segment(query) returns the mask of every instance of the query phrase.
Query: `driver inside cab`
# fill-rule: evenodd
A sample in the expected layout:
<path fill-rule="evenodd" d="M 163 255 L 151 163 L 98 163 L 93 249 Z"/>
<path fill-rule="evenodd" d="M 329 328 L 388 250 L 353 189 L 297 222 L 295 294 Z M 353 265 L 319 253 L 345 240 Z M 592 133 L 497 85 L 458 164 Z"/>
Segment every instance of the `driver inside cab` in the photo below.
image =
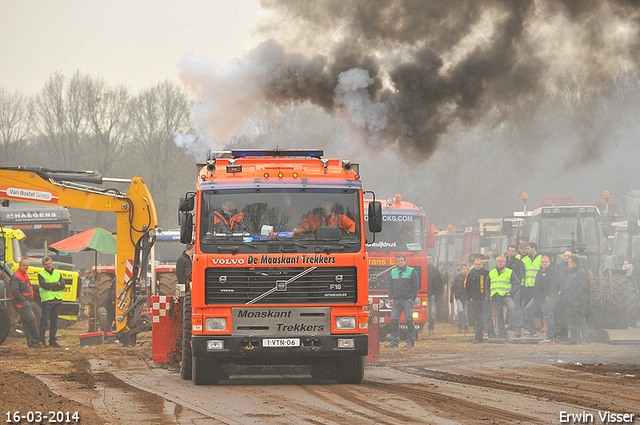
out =
<path fill-rule="evenodd" d="M 309 232 L 313 233 L 320 227 L 330 227 L 334 226 L 339 228 L 343 232 L 354 233 L 356 228 L 355 222 L 345 215 L 338 212 L 341 209 L 338 205 L 331 202 L 326 201 L 321 204 L 321 207 L 315 209 L 299 223 L 294 232 L 298 234 Z"/>

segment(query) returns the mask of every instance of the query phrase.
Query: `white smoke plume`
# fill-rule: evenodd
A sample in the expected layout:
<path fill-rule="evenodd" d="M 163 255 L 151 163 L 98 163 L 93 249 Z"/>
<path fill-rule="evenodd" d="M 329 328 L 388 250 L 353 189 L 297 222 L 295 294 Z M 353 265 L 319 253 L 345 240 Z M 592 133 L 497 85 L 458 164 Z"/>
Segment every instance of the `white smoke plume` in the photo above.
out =
<path fill-rule="evenodd" d="M 344 112 L 348 118 L 357 128 L 366 130 L 370 134 L 369 141 L 374 146 L 379 146 L 381 142 L 380 133 L 386 128 L 387 122 L 388 106 L 382 103 L 377 103 L 372 101 L 370 95 L 366 89 L 374 83 L 374 79 L 370 77 L 368 71 L 360 68 L 355 68 L 340 73 L 338 77 L 338 82 L 335 91 L 335 104 L 343 106 Z"/>

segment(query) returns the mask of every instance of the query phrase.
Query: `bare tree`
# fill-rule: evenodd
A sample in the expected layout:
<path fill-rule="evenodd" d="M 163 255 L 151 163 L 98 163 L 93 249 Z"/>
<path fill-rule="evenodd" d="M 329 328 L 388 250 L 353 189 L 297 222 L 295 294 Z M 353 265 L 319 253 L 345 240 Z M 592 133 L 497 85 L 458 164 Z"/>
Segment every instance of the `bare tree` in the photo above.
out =
<path fill-rule="evenodd" d="M 124 86 L 113 88 L 108 87 L 103 79 L 86 78 L 83 90 L 84 98 L 82 103 L 84 118 L 87 124 L 85 139 L 82 145 L 82 164 L 87 168 L 96 168 L 104 175 L 109 175 L 115 163 L 120 157 L 125 147 L 126 142 L 130 139 L 130 128 L 131 118 L 129 113 L 130 95 Z"/>
<path fill-rule="evenodd" d="M 41 141 L 49 162 L 47 166 L 54 168 L 71 169 L 77 168 L 81 158 L 81 140 L 86 133 L 87 125 L 83 111 L 83 107 L 88 77 L 77 72 L 68 82 L 62 74 L 56 73 L 52 75 L 35 101 L 35 110 L 38 118 L 40 141 Z"/>
<path fill-rule="evenodd" d="M 174 143 L 174 134 L 179 131 L 185 133 L 190 131 L 189 110 L 190 102 L 185 91 L 172 82 L 164 82 L 140 94 L 132 103 L 132 145 L 136 154 L 137 163 L 132 169 L 138 170 L 149 186 L 154 198 L 160 221 L 175 221 L 175 206 L 179 195 L 193 178 L 193 160 L 185 155 L 184 151 Z"/>
<path fill-rule="evenodd" d="M 33 109 L 31 100 L 18 92 L 10 93 L 4 89 L 0 89 L 0 165 L 19 165 L 18 163 L 23 160 L 25 149 L 31 135 Z"/>

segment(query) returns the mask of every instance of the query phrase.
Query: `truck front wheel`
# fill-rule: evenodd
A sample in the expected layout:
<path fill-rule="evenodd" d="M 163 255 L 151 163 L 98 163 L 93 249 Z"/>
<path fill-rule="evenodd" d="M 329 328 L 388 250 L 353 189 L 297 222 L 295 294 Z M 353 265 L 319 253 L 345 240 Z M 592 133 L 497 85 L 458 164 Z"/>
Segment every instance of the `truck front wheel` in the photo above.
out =
<path fill-rule="evenodd" d="M 216 385 L 222 377 L 222 369 L 220 364 L 211 358 L 203 357 L 192 357 L 192 376 L 195 385 Z"/>
<path fill-rule="evenodd" d="M 192 327 L 191 322 L 191 293 L 187 293 L 184 298 L 183 309 L 183 316 L 182 351 L 181 367 L 180 372 L 182 379 L 187 380 L 192 380 L 192 359 L 191 336 L 191 331 Z"/>
<path fill-rule="evenodd" d="M 345 384 L 358 384 L 362 383 L 364 376 L 364 356 L 344 356 L 338 360 L 336 365 L 337 371 L 338 382 Z"/>

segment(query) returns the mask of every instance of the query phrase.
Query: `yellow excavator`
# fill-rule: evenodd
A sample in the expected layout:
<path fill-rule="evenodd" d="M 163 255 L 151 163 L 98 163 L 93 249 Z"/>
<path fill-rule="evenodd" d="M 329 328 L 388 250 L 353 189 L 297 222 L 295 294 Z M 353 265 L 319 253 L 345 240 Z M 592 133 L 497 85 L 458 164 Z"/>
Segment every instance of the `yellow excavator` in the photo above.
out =
<path fill-rule="evenodd" d="M 94 171 L 66 171 L 20 166 L 18 167 L 0 167 L 0 198 L 14 201 L 42 203 L 98 211 L 109 211 L 115 213 L 117 222 L 116 293 L 116 323 L 117 337 L 123 345 L 135 344 L 137 334 L 151 329 L 151 320 L 145 313 L 145 308 L 148 297 L 147 272 L 150 251 L 155 241 L 155 235 L 158 224 L 156 209 L 148 187 L 140 176 L 129 179 L 107 178 Z M 94 185 L 104 183 L 129 183 L 129 188 L 126 194 L 114 188 L 99 188 Z"/>

